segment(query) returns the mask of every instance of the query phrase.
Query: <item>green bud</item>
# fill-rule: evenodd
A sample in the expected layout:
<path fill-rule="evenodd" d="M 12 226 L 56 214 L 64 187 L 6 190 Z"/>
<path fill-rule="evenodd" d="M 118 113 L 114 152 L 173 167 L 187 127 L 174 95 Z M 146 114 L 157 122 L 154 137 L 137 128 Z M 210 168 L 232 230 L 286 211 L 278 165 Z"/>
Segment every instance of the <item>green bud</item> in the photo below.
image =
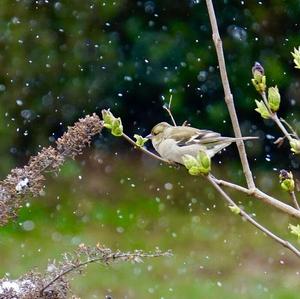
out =
<path fill-rule="evenodd" d="M 241 210 L 238 206 L 229 206 L 229 208 L 233 213 L 237 215 L 240 214 Z"/>
<path fill-rule="evenodd" d="M 295 153 L 295 154 L 299 154 L 300 152 L 300 140 L 296 139 L 291 139 L 290 141 L 291 151 Z"/>
<path fill-rule="evenodd" d="M 205 151 L 199 151 L 199 152 L 196 159 L 194 156 L 193 156 L 186 154 L 182 157 L 182 159 L 184 166 L 188 169 L 190 174 L 193 175 L 207 174 L 210 172 L 211 168 L 211 160 L 210 158 Z"/>
<path fill-rule="evenodd" d="M 283 169 L 281 170 L 280 171 L 279 177 L 280 183 L 280 185 L 283 190 L 289 192 L 293 192 L 295 188 L 295 183 L 294 181 L 292 172 L 289 172 Z"/>
<path fill-rule="evenodd" d="M 202 172 L 199 166 L 192 166 L 188 171 L 190 175 L 197 176 L 202 174 Z"/>
<path fill-rule="evenodd" d="M 200 169 L 203 174 L 208 174 L 211 170 L 211 160 L 210 158 L 205 151 L 199 151 L 198 156 L 197 154 L 197 159 L 200 165 Z"/>
<path fill-rule="evenodd" d="M 184 155 L 183 155 L 182 159 L 185 167 L 189 170 L 193 167 L 197 167 L 197 168 L 199 167 L 199 163 L 198 163 L 197 159 L 190 155 L 186 154 Z"/>
<path fill-rule="evenodd" d="M 102 117 L 104 122 L 104 126 L 107 128 L 111 129 L 112 127 L 112 125 L 115 119 L 114 115 L 111 113 L 109 109 L 107 110 L 103 109 L 102 112 Z"/>
<path fill-rule="evenodd" d="M 262 65 L 258 62 L 255 62 L 254 66 L 252 68 L 252 73 L 254 78 L 257 79 L 258 77 L 259 75 L 260 77 L 264 75 L 264 69 Z"/>
<path fill-rule="evenodd" d="M 293 60 L 295 64 L 295 68 L 296 68 L 300 69 L 300 47 L 297 48 L 299 49 L 294 48 L 294 52 L 291 52 L 292 56 L 293 56 L 294 60 Z"/>
<path fill-rule="evenodd" d="M 293 234 L 297 236 L 299 240 L 300 238 L 300 225 L 298 224 L 297 226 L 290 224 L 288 225 L 290 226 L 288 226 L 291 232 L 291 234 Z"/>
<path fill-rule="evenodd" d="M 266 105 L 263 101 L 259 101 L 255 100 L 257 107 L 255 110 L 256 111 L 260 114 L 262 118 L 267 119 L 268 119 L 272 116 L 271 115 Z"/>
<path fill-rule="evenodd" d="M 260 63 L 256 62 L 252 68 L 253 79 L 251 80 L 254 86 L 259 93 L 265 92 L 266 88 L 266 77 L 264 74 L 264 69 Z"/>
<path fill-rule="evenodd" d="M 140 135 L 136 134 L 134 134 L 134 137 L 136 140 L 135 144 L 139 147 L 143 147 L 144 145 L 148 140 L 148 138 L 145 138 Z"/>
<path fill-rule="evenodd" d="M 278 111 L 280 104 L 281 99 L 279 91 L 277 87 L 277 86 L 273 87 L 270 87 L 268 90 L 268 103 L 270 108 L 272 112 L 274 112 Z"/>
<path fill-rule="evenodd" d="M 123 132 L 123 126 L 120 118 L 115 118 L 113 121 L 112 125 L 111 126 L 111 131 L 112 135 L 117 136 L 117 137 L 122 136 Z"/>
<path fill-rule="evenodd" d="M 289 192 L 293 192 L 295 187 L 295 185 L 294 180 L 288 179 L 284 180 L 283 180 L 280 185 L 283 190 Z"/>

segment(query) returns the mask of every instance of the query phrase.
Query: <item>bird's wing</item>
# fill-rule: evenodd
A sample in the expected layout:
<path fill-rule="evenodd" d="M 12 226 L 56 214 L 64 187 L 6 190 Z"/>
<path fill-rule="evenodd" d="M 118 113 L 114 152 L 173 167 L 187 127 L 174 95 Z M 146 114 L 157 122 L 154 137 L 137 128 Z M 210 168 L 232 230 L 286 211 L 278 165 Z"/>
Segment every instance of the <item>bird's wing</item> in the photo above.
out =
<path fill-rule="evenodd" d="M 167 138 L 171 138 L 175 140 L 176 141 L 178 146 L 183 146 L 195 144 L 205 144 L 214 142 L 218 141 L 218 140 L 221 136 L 220 134 L 209 130 L 202 130 L 190 127 L 183 126 L 179 126 L 177 127 L 173 127 L 167 137 Z"/>

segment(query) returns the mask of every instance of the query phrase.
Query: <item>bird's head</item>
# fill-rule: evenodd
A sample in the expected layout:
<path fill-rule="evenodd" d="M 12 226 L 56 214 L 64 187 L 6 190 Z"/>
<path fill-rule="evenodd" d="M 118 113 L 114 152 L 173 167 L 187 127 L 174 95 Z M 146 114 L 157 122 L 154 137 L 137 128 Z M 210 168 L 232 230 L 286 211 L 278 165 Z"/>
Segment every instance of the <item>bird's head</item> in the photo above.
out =
<path fill-rule="evenodd" d="M 151 140 L 154 146 L 159 145 L 160 143 L 164 138 L 164 134 L 166 129 L 172 126 L 166 122 L 163 122 L 156 124 L 152 129 L 150 134 L 147 136 L 145 136 Z"/>

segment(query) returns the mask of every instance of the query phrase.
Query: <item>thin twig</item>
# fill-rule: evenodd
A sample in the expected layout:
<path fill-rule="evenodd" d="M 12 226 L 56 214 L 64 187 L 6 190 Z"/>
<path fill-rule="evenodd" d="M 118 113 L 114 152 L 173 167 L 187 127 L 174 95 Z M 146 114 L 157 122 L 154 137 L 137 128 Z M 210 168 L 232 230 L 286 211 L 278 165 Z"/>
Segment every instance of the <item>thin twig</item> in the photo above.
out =
<path fill-rule="evenodd" d="M 171 93 L 168 107 L 164 105 L 163 107 L 168 113 L 171 118 L 172 122 L 175 127 L 177 126 L 176 122 L 173 116 L 171 111 L 172 99 L 172 95 Z"/>
<path fill-rule="evenodd" d="M 280 121 L 286 125 L 292 133 L 292 134 L 295 138 L 299 139 L 299 137 L 297 133 L 293 128 L 286 120 L 281 117 L 280 120 Z"/>
<path fill-rule="evenodd" d="M 43 295 L 44 291 L 47 289 L 57 281 L 65 276 L 70 273 L 82 268 L 87 265 L 93 263 L 101 262 L 106 263 L 110 260 L 116 261 L 117 260 L 127 259 L 132 261 L 136 258 L 152 258 L 164 256 L 170 256 L 171 254 L 170 252 L 166 252 L 144 253 L 139 253 L 141 252 L 133 253 L 113 252 L 105 257 L 103 256 L 92 258 L 90 258 L 85 261 L 72 265 L 68 268 L 64 270 L 56 276 L 49 282 L 40 290 L 40 294 Z"/>
<path fill-rule="evenodd" d="M 239 208 L 233 200 L 229 197 L 227 193 L 225 193 L 221 187 L 215 182 L 214 178 L 210 175 L 208 175 L 207 178 L 208 180 L 213 186 L 227 202 L 230 206 L 233 206 L 239 209 L 239 213 L 242 217 L 260 230 L 268 236 L 276 241 L 293 252 L 299 257 L 300 257 L 300 251 L 290 243 L 287 241 L 279 237 L 260 224 L 255 220 L 247 213 L 243 210 Z"/>
<path fill-rule="evenodd" d="M 293 138 L 291 136 L 283 125 L 279 118 L 278 117 L 276 113 L 272 116 L 272 119 L 277 125 L 283 133 L 286 138 L 290 141 L 292 141 Z"/>
<path fill-rule="evenodd" d="M 151 157 L 156 159 L 162 162 L 164 162 L 168 164 L 173 164 L 172 162 L 165 159 L 153 153 L 146 149 L 147 148 L 137 146 L 134 140 L 132 140 L 129 136 L 124 133 L 122 135 L 123 139 L 124 138 L 136 148 L 140 150 Z"/>
<path fill-rule="evenodd" d="M 293 203 L 297 210 L 300 210 L 300 206 L 299 205 L 294 191 L 290 192 L 290 193 Z"/>
<path fill-rule="evenodd" d="M 290 141 L 292 140 L 292 138 L 290 134 L 283 125 L 279 118 L 278 119 L 277 113 L 273 113 L 269 108 L 269 106 L 266 94 L 267 93 L 263 92 L 262 91 L 261 96 L 265 104 L 267 109 L 268 109 L 271 116 L 271 119 L 275 122 L 286 138 Z"/>
<path fill-rule="evenodd" d="M 212 0 L 206 0 L 207 7 L 210 21 L 212 29 L 212 36 L 215 46 L 217 54 L 220 71 L 221 78 L 225 96 L 225 100 L 230 116 L 235 136 L 235 137 L 240 138 L 242 137 L 241 131 L 233 99 L 227 74 L 225 60 L 223 51 L 222 42 L 219 33 L 217 22 L 213 5 Z M 241 139 L 236 142 L 238 149 L 243 169 L 249 190 L 255 189 L 255 184 L 249 165 L 244 143 Z"/>
<path fill-rule="evenodd" d="M 238 191 L 254 197 L 260 200 L 265 203 L 270 205 L 288 214 L 297 218 L 300 218 L 300 211 L 289 205 L 267 194 L 256 188 L 252 190 L 250 190 L 246 188 L 230 182 L 224 180 L 220 180 L 214 177 L 213 178 L 215 182 L 215 183 L 221 186 L 225 186 Z"/>

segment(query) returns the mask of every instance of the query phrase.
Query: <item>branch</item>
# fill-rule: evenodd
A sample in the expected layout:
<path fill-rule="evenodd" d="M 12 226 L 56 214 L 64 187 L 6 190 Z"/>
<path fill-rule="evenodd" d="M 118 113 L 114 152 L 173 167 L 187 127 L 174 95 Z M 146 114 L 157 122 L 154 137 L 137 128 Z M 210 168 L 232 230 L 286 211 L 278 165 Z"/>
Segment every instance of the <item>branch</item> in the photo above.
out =
<path fill-rule="evenodd" d="M 129 143 L 131 143 L 134 147 L 135 148 L 140 150 L 147 155 L 160 161 L 169 164 L 173 164 L 173 162 L 166 160 L 159 156 L 154 153 L 151 152 L 144 147 L 141 147 L 137 146 L 136 142 L 129 137 L 129 136 L 124 133 L 122 133 L 122 137 L 126 139 Z"/>
<path fill-rule="evenodd" d="M 266 92 L 260 92 L 261 96 L 266 106 L 266 107 L 269 111 L 271 118 L 277 125 L 287 139 L 290 141 L 292 140 L 292 138 L 290 134 L 283 125 L 280 119 L 278 118 L 277 113 L 273 113 L 269 108 L 268 100 L 267 99 Z"/>
<path fill-rule="evenodd" d="M 210 21 L 212 29 L 212 36 L 215 46 L 217 54 L 219 67 L 220 67 L 220 73 L 225 96 L 225 100 L 230 116 L 234 132 L 236 138 L 241 138 L 242 136 L 236 111 L 233 99 L 227 74 L 225 60 L 223 51 L 222 42 L 219 33 L 217 22 L 213 5 L 212 0 L 206 0 L 207 7 Z M 244 174 L 247 182 L 248 188 L 251 190 L 255 188 L 255 184 L 253 178 L 249 165 L 244 143 L 241 139 L 236 142 L 238 149 L 243 169 Z"/>
<path fill-rule="evenodd" d="M 246 188 L 230 182 L 224 180 L 220 180 L 214 177 L 214 179 L 215 183 L 221 186 L 225 186 L 238 191 L 254 197 L 260 200 L 265 203 L 270 205 L 294 217 L 299 218 L 300 218 L 300 211 L 289 205 L 284 203 L 273 197 L 263 192 L 257 188 L 250 190 Z"/>
<path fill-rule="evenodd" d="M 39 291 L 42 296 L 46 290 L 67 275 L 72 272 L 77 272 L 89 264 L 94 263 L 101 263 L 107 265 L 121 261 L 122 262 L 128 262 L 141 263 L 143 260 L 143 258 L 152 258 L 164 256 L 171 256 L 171 251 L 163 252 L 157 250 L 153 253 L 145 253 L 140 250 L 136 250 L 133 252 L 123 252 L 119 251 L 113 252 L 111 249 L 103 247 L 99 245 L 95 247 L 91 247 L 81 244 L 77 252 L 69 258 L 66 254 L 67 258 L 64 260 L 57 272 L 44 287 Z M 82 261 L 82 257 L 84 258 Z"/>
<path fill-rule="evenodd" d="M 260 224 L 255 220 L 248 214 L 237 206 L 234 201 L 230 198 L 216 182 L 214 178 L 210 175 L 208 175 L 207 178 L 208 180 L 213 186 L 220 194 L 229 205 L 237 208 L 239 212 L 240 217 L 241 216 L 250 223 L 256 227 L 268 236 L 285 247 L 293 252 L 299 257 L 300 257 L 300 251 L 290 243 L 287 241 L 279 237 Z"/>
<path fill-rule="evenodd" d="M 292 199 L 294 205 L 297 210 L 300 210 L 300 207 L 298 202 L 294 191 L 290 192 L 290 195 Z"/>

